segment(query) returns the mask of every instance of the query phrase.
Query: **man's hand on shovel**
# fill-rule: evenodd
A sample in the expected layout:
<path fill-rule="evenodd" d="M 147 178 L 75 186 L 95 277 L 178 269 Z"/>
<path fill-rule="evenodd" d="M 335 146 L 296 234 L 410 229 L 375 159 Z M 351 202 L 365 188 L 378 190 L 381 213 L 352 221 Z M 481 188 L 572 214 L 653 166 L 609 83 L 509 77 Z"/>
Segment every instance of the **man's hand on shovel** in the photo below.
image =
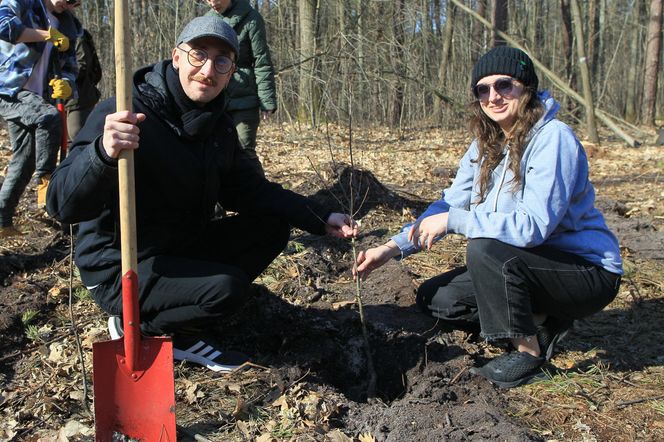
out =
<path fill-rule="evenodd" d="M 117 159 L 121 151 L 127 149 L 133 150 L 139 148 L 139 137 L 140 131 L 138 124 L 146 119 L 145 114 L 126 111 L 120 111 L 106 116 L 102 144 L 106 154 L 111 158 Z"/>

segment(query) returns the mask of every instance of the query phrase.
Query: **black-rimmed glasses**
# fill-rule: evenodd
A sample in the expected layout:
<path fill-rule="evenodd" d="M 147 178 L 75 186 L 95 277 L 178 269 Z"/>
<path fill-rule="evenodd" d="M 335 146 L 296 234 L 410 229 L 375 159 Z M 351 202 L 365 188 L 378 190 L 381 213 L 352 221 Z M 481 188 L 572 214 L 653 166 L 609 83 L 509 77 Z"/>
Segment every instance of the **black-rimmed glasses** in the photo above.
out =
<path fill-rule="evenodd" d="M 512 92 L 514 85 L 514 79 L 510 78 L 500 78 L 493 83 L 477 84 L 472 90 L 475 98 L 481 101 L 488 101 L 490 94 L 490 90 L 492 87 L 499 94 L 504 96 L 508 95 Z"/>
<path fill-rule="evenodd" d="M 209 57 L 207 51 L 197 48 L 185 49 L 178 46 L 179 49 L 187 53 L 187 59 L 190 65 L 196 67 L 202 67 L 207 61 Z M 220 74 L 227 74 L 233 67 L 234 63 L 230 57 L 223 55 L 219 55 L 214 58 L 213 63 L 215 70 Z"/>

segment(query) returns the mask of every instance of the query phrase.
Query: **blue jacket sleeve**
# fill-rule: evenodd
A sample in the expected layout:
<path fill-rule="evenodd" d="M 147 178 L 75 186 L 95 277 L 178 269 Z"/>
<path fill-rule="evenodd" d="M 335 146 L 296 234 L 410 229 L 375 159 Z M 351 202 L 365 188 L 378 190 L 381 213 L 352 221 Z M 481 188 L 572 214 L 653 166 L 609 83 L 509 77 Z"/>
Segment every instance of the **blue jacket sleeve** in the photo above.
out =
<path fill-rule="evenodd" d="M 21 18 L 23 14 L 23 7 L 21 3 L 15 0 L 3 0 L 0 5 L 0 39 L 15 45 L 19 37 L 27 27 L 23 22 Z"/>
<path fill-rule="evenodd" d="M 470 205 L 475 172 L 475 164 L 473 161 L 478 155 L 476 142 L 473 142 L 460 161 L 458 170 L 451 186 L 443 191 L 440 199 L 432 203 L 418 218 L 415 223 L 422 221 L 426 217 L 442 213 L 448 212 L 452 206 L 467 210 Z M 404 226 L 399 233 L 391 238 L 397 245 L 401 251 L 401 259 L 420 250 L 412 242 L 408 241 L 408 234 L 414 222 Z M 437 238 L 434 241 L 441 239 Z"/>

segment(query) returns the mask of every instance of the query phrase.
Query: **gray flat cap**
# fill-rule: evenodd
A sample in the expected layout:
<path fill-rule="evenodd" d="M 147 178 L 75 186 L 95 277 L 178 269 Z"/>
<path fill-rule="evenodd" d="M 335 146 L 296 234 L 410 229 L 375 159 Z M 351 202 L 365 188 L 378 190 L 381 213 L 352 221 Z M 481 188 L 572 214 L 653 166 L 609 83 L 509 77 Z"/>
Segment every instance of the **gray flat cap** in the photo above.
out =
<path fill-rule="evenodd" d="M 239 56 L 239 45 L 236 33 L 221 17 L 213 15 L 207 15 L 195 18 L 188 23 L 184 28 L 177 39 L 176 46 L 178 46 L 182 43 L 187 43 L 195 39 L 203 37 L 210 37 L 217 38 L 228 44 L 234 51 L 236 55 L 236 60 Z"/>

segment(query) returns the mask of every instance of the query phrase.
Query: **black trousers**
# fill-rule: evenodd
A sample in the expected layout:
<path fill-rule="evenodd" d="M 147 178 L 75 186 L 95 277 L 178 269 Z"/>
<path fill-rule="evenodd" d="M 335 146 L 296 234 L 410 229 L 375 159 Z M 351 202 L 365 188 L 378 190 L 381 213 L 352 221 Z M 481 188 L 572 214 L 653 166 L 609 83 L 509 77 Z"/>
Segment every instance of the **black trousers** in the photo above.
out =
<path fill-rule="evenodd" d="M 189 328 L 200 328 L 218 320 L 230 313 L 241 304 L 253 280 L 264 271 L 285 247 L 289 238 L 290 227 L 285 221 L 270 217 L 250 217 L 238 215 L 217 220 L 211 223 L 200 242 L 172 255 L 160 255 L 141 260 L 138 264 L 139 300 L 142 332 L 147 335 L 171 334 Z M 122 315 L 121 274 L 112 282 L 100 285 L 91 290 L 94 299 L 108 314 Z"/>
<path fill-rule="evenodd" d="M 526 249 L 512 246 L 496 240 L 480 238 L 469 240 L 467 247 L 467 265 L 430 279 L 421 285 L 417 294 L 417 304 L 427 313 L 460 328 L 471 329 L 481 326 L 481 335 L 488 340 L 493 340 L 531 336 L 536 334 L 536 325 L 533 319 L 533 314 L 542 314 L 562 319 L 579 319 L 601 310 L 615 298 L 620 284 L 620 276 L 594 265 L 578 256 L 545 246 Z"/>

